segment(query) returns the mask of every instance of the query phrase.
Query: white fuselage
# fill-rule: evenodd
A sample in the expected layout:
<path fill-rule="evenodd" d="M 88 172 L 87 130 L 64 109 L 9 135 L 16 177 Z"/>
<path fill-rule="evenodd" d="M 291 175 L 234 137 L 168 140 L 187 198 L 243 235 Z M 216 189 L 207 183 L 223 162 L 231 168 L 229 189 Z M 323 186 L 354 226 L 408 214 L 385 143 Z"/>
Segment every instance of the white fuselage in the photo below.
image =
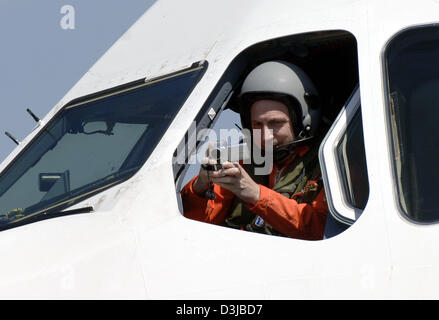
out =
<path fill-rule="evenodd" d="M 209 65 L 205 73 L 142 168 L 130 179 L 77 204 L 73 208 L 93 206 L 94 213 L 68 216 L 33 223 L 0 232 L 0 298 L 104 298 L 165 299 L 193 298 L 204 299 L 287 299 L 329 298 L 342 299 L 372 298 L 437 298 L 439 255 L 436 245 L 439 239 L 438 224 L 421 225 L 410 222 L 402 216 L 397 208 L 386 121 L 382 53 L 388 40 L 401 30 L 411 26 L 438 22 L 439 1 L 425 0 L 420 2 L 406 1 L 292 1 L 288 0 L 262 1 L 241 0 L 207 1 L 196 0 L 180 1 L 160 0 L 153 5 L 103 56 L 53 108 L 42 120 L 42 124 L 26 137 L 0 166 L 2 171 L 40 131 L 61 108 L 74 99 L 139 79 L 157 77 L 189 66 L 194 62 L 206 60 Z M 346 231 L 332 238 L 320 241 L 307 241 L 242 232 L 187 219 L 180 213 L 172 168 L 173 154 L 200 109 L 227 68 L 238 54 L 256 43 L 279 37 L 321 30 L 345 30 L 355 36 L 358 46 L 358 59 L 365 146 L 370 190 L 367 205 L 360 218 Z"/>

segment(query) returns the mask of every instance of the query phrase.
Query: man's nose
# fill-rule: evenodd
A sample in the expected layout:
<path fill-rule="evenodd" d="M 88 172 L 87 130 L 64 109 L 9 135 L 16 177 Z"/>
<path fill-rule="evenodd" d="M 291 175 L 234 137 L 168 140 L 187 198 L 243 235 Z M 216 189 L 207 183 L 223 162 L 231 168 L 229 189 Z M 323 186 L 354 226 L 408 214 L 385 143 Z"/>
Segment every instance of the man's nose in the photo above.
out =
<path fill-rule="evenodd" d="M 270 142 L 272 141 L 274 137 L 273 134 L 273 130 L 267 126 L 265 124 L 262 128 L 261 133 L 261 141 L 264 146 L 265 146 L 265 144 Z"/>
<path fill-rule="evenodd" d="M 262 138 L 265 140 L 272 140 L 273 138 L 273 130 L 267 126 L 265 124 L 262 129 Z"/>

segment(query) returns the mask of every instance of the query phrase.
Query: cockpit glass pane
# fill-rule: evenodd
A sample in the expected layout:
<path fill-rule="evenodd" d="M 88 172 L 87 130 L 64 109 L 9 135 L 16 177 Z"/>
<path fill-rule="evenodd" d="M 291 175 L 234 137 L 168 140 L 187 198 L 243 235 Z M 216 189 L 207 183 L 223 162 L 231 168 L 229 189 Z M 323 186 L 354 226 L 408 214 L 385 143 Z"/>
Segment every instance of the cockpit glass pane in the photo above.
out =
<path fill-rule="evenodd" d="M 46 215 L 63 209 L 129 178 L 142 166 L 157 144 L 203 73 L 204 65 L 191 68 L 147 82 L 143 80 L 123 87 L 74 102 L 64 107 L 14 161 L 0 175 L 0 229 L 13 226 L 14 224 L 42 214 Z"/>
<path fill-rule="evenodd" d="M 439 171 L 437 167 L 439 160 L 439 60 L 439 27 L 436 25 L 413 28 L 402 32 L 393 38 L 388 45 L 384 55 L 384 59 L 387 81 L 388 114 L 392 139 L 394 170 L 400 208 L 410 219 L 419 222 L 439 222 L 439 208 L 437 204 L 437 188 L 434 183 L 439 180 Z"/>
<path fill-rule="evenodd" d="M 346 130 L 339 142 L 336 148 L 338 158 L 339 168 L 341 174 L 344 190 L 345 199 L 349 206 L 363 211 L 367 203 L 369 194 L 369 186 L 366 160 L 363 133 L 361 105 L 348 125 Z"/>

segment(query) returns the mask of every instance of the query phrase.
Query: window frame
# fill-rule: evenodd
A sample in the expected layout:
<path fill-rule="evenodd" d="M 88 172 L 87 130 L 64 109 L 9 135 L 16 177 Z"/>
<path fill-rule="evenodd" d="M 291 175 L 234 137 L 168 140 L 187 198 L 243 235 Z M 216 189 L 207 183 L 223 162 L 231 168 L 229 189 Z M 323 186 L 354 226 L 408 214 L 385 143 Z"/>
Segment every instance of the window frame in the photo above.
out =
<path fill-rule="evenodd" d="M 340 163 L 340 160 L 337 149 L 357 111 L 361 111 L 360 90 L 357 86 L 348 100 L 341 110 L 322 142 L 319 149 L 319 159 L 322 172 L 322 177 L 325 187 L 325 191 L 328 204 L 329 212 L 337 221 L 347 225 L 352 225 L 358 218 L 364 210 L 353 207 L 348 201 L 350 192 L 346 188 L 341 167 L 345 167 L 345 163 Z"/>
<path fill-rule="evenodd" d="M 306 39 L 307 36 L 314 35 L 319 32 L 339 36 L 340 33 L 346 36 L 352 37 L 355 41 L 356 49 L 358 45 L 357 37 L 348 29 L 335 29 L 323 30 L 316 32 L 307 32 L 288 35 L 256 42 L 243 50 L 237 54 L 227 67 L 207 99 L 203 104 L 200 110 L 194 120 L 196 124 L 196 132 L 206 128 L 213 128 L 221 112 L 228 108 L 229 102 L 233 102 L 237 91 L 242 83 L 242 79 L 238 81 L 242 72 L 249 72 L 249 61 L 254 63 L 262 59 L 262 55 L 255 58 L 250 55 L 251 49 L 258 45 L 266 43 L 269 41 L 279 41 L 287 38 L 290 40 L 294 37 Z M 176 186 L 176 197 L 180 214 L 184 216 L 184 212 L 180 193 L 183 187 L 182 183 L 189 167 L 187 161 L 190 156 L 197 153 L 199 149 L 199 141 L 189 150 L 190 147 L 187 142 L 192 131 L 190 127 L 185 133 L 183 138 L 179 143 L 174 153 L 174 159 L 176 159 L 177 151 L 185 150 L 185 164 L 173 164 L 174 181 Z M 325 235 L 326 239 L 342 232 L 353 223 L 337 219 L 337 221 L 344 221 L 336 227 L 337 229 L 336 233 L 329 236 Z M 352 83 L 353 87 L 350 92 L 346 92 L 346 96 L 350 94 L 347 99 L 337 104 L 337 108 L 344 103 L 351 100 L 353 94 L 358 86 L 358 79 Z M 286 52 L 272 52 L 263 56 L 264 60 L 275 59 Z M 217 113 L 213 120 L 208 117 L 208 111 L 213 109 Z M 358 78 L 358 48 L 356 51 L 355 61 L 357 64 L 357 72 Z M 333 229 L 332 231 L 325 231 L 325 234 L 335 233 Z M 337 117 L 333 122 L 333 124 L 337 121 Z M 328 217 L 328 220 L 335 220 Z M 182 156 L 179 161 L 183 160 Z M 343 110 L 343 107 L 338 110 Z M 232 108 L 233 111 L 238 111 Z M 356 87 L 353 86 L 357 83 Z"/>
<path fill-rule="evenodd" d="M 173 118 L 176 116 L 204 75 L 208 67 L 208 62 L 204 60 L 196 62 L 191 65 L 166 74 L 151 78 L 143 78 L 114 87 L 76 98 L 67 103 L 58 110 L 40 129 L 32 138 L 8 164 L 0 173 L 1 178 L 18 160 L 22 158 L 31 147 L 52 124 L 59 120 L 60 115 L 67 110 L 75 107 L 80 106 L 96 101 L 144 87 L 192 72 L 199 71 L 198 77 L 182 102 L 180 108 Z M 111 188 L 132 178 L 147 161 L 150 157 L 146 157 L 139 168 L 127 176 L 87 192 L 51 205 L 43 209 L 35 211 L 23 218 L 18 219 L 16 222 L 10 223 L 0 226 L 0 231 L 13 228 L 47 219 L 59 217 L 68 214 L 76 214 L 78 210 L 62 211 L 81 202 L 95 195 Z M 160 142 L 160 138 L 151 153 Z"/>
<path fill-rule="evenodd" d="M 386 56 L 388 48 L 393 41 L 402 34 L 408 31 L 431 27 L 435 27 L 439 29 L 439 23 L 426 23 L 424 24 L 413 25 L 401 29 L 392 35 L 386 42 L 382 48 L 380 56 L 381 60 L 381 67 L 382 87 L 385 111 L 386 133 L 390 158 L 391 174 L 391 181 L 393 193 L 393 198 L 398 215 L 407 221 L 417 225 L 429 225 L 438 224 L 439 220 L 433 221 L 419 221 L 411 218 L 407 212 L 403 208 L 400 199 L 400 191 L 398 185 L 398 179 L 397 166 L 394 160 L 396 155 L 394 145 L 395 142 L 394 137 L 395 133 L 391 127 L 395 125 L 392 120 L 392 115 L 390 101 L 390 87 L 388 67 Z"/>

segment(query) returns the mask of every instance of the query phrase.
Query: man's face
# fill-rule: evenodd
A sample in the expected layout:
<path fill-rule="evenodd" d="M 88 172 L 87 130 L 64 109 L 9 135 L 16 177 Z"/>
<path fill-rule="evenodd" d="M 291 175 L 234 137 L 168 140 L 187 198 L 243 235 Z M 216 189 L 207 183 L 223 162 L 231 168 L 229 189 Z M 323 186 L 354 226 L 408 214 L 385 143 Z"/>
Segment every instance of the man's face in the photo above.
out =
<path fill-rule="evenodd" d="M 258 100 L 251 105 L 251 123 L 253 134 L 253 140 L 258 147 L 264 150 L 267 143 L 273 143 L 273 148 L 278 145 L 282 145 L 294 141 L 295 138 L 294 133 L 289 115 L 288 108 L 284 103 L 274 100 L 262 100 Z M 260 131 L 260 135 L 256 132 Z"/>

